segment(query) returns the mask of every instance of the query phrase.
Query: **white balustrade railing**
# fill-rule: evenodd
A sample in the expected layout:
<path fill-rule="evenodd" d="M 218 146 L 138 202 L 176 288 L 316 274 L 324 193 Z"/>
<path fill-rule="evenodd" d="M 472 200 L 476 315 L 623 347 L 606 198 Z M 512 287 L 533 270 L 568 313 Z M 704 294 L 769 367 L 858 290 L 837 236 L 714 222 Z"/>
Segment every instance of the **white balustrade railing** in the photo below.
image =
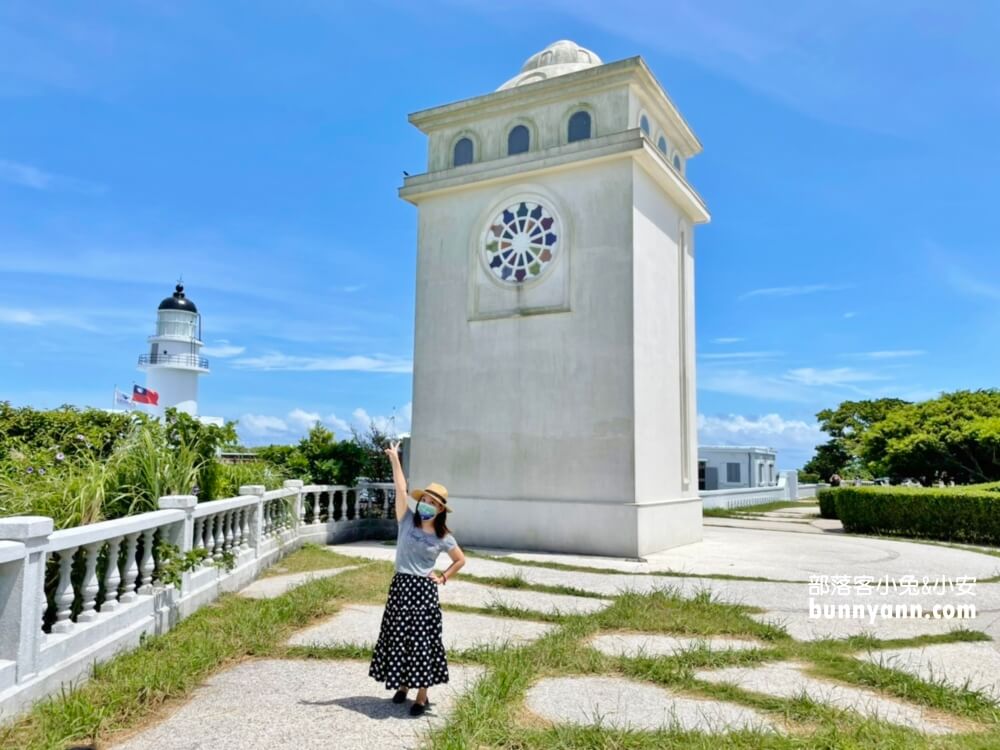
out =
<path fill-rule="evenodd" d="M 709 509 L 721 508 L 728 509 L 736 509 L 766 503 L 785 500 L 795 500 L 813 495 L 814 491 L 808 493 L 807 485 L 798 485 L 797 471 L 781 471 L 776 485 L 760 487 L 704 491 L 699 492 L 704 508 Z"/>
<path fill-rule="evenodd" d="M 191 495 L 161 497 L 157 511 L 56 531 L 51 518 L 35 516 L 0 517 L 0 722 L 8 720 L 37 700 L 90 673 L 93 664 L 139 644 L 142 635 L 161 633 L 225 591 L 239 590 L 275 561 L 306 541 L 333 542 L 369 534 L 373 523 L 382 537 L 394 533 L 394 485 L 376 482 L 352 487 L 337 485 L 306 485 L 291 479 L 280 489 L 268 491 L 261 485 L 242 486 L 238 497 L 200 503 Z"/>

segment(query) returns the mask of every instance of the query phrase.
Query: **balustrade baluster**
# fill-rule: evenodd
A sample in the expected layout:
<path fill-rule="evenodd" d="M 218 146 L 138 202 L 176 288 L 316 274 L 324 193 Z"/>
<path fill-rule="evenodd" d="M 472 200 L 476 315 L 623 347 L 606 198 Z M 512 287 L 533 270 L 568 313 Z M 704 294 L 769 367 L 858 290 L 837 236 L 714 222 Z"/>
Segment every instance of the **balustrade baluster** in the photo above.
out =
<path fill-rule="evenodd" d="M 125 573 L 123 592 L 119 598 L 121 602 L 130 602 L 136 599 L 135 588 L 139 570 L 136 560 L 137 542 L 139 536 L 139 532 L 126 535 L 126 555 L 124 567 Z"/>
<path fill-rule="evenodd" d="M 205 533 L 205 547 L 206 551 L 205 564 L 210 565 L 214 557 L 215 541 L 215 536 L 214 532 L 215 520 L 215 516 L 206 516 L 204 519 Z"/>
<path fill-rule="evenodd" d="M 320 518 L 320 499 L 321 493 L 316 492 L 311 494 L 312 516 L 311 523 L 317 525 L 321 523 Z"/>
<path fill-rule="evenodd" d="M 240 548 L 244 550 L 249 548 L 250 544 L 250 525 L 249 520 L 250 512 L 250 508 L 245 506 L 240 509 Z"/>
<path fill-rule="evenodd" d="M 100 608 L 100 612 L 113 611 L 118 607 L 118 591 L 121 581 L 119 565 L 119 554 L 122 537 L 114 537 L 108 541 L 107 560 L 107 567 L 104 580 L 105 598 Z"/>
<path fill-rule="evenodd" d="M 52 633 L 66 633 L 71 631 L 75 624 L 70 619 L 72 605 L 75 598 L 71 577 L 73 557 L 79 547 L 72 547 L 58 552 L 59 558 L 59 578 L 56 589 L 54 599 L 57 611 L 56 620 L 52 627 Z"/>
<path fill-rule="evenodd" d="M 143 544 L 142 557 L 140 566 L 141 578 L 141 584 L 138 590 L 140 594 L 152 594 L 152 575 L 154 570 L 155 562 L 153 556 L 153 537 L 156 529 L 147 529 L 142 532 L 143 540 Z"/>
<path fill-rule="evenodd" d="M 194 520 L 193 536 L 192 549 L 196 551 L 204 549 L 204 518 L 198 518 Z"/>
<path fill-rule="evenodd" d="M 213 536 L 212 559 L 219 562 L 222 558 L 222 554 L 224 542 L 224 532 L 222 526 L 222 514 L 216 514 L 212 516 Z"/>
<path fill-rule="evenodd" d="M 223 514 L 224 538 L 224 544 L 223 548 L 224 552 L 228 553 L 232 552 L 234 536 L 232 526 L 234 518 L 234 515 L 232 511 L 228 511 Z"/>
<path fill-rule="evenodd" d="M 82 601 L 82 608 L 77 617 L 77 623 L 93 621 L 99 615 L 96 611 L 96 598 L 99 591 L 99 584 L 96 572 L 96 567 L 100 550 L 105 542 L 101 541 L 88 544 L 84 546 L 85 552 L 85 574 L 81 589 Z"/>

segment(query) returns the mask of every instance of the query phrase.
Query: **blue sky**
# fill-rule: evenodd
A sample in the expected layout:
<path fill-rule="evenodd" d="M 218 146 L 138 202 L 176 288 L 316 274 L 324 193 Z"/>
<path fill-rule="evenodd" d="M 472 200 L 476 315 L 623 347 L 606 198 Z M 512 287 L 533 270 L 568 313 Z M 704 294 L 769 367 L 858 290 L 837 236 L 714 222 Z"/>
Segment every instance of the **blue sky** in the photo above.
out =
<path fill-rule="evenodd" d="M 773 444 L 783 468 L 799 467 L 819 440 L 814 413 L 850 397 L 928 398 L 943 390 L 996 386 L 1000 359 L 1000 209 L 1000 56 L 995 41 L 1000 5 L 988 2 L 727 2 L 615 3 L 544 0 L 506 2 L 179 2 L 135 0 L 77 6 L 43 0 L 0 4 L 0 399 L 39 406 L 110 405 L 113 387 L 145 382 L 133 366 L 152 330 L 156 306 L 180 274 L 202 312 L 212 371 L 201 383 L 202 412 L 238 420 L 246 443 L 292 440 L 318 418 L 341 433 L 352 423 L 395 416 L 395 427 L 409 428 L 416 210 L 396 197 L 402 171 L 424 172 L 425 140 L 405 119 L 412 111 L 488 92 L 516 73 L 524 59 L 558 38 L 572 38 L 609 61 L 642 54 L 705 145 L 687 173 L 713 212 L 713 222 L 697 232 L 698 403 L 702 442 Z"/>

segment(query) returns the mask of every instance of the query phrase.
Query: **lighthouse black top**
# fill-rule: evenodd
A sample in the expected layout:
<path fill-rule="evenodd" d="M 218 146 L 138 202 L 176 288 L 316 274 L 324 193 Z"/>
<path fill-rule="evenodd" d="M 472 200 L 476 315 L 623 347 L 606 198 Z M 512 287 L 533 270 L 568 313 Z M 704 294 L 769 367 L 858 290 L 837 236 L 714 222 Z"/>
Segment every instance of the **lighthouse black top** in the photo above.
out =
<path fill-rule="evenodd" d="M 158 310 L 179 310 L 193 313 L 197 313 L 197 308 L 193 301 L 185 297 L 183 285 L 177 284 L 174 292 L 172 296 L 164 299 L 160 304 Z"/>

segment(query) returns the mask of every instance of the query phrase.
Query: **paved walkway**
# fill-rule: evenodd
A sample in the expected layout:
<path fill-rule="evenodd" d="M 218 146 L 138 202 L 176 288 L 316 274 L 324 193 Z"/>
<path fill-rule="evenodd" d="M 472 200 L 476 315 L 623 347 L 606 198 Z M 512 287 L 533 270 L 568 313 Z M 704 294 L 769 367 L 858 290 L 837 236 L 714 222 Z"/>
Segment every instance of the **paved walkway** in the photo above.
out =
<path fill-rule="evenodd" d="M 446 647 L 456 652 L 475 647 L 513 648 L 541 638 L 558 626 L 536 619 L 550 613 L 598 612 L 623 592 L 670 590 L 687 597 L 707 591 L 718 601 L 751 605 L 764 610 L 755 618 L 783 626 L 794 639 L 843 638 L 867 631 L 882 640 L 948 632 L 960 626 L 1000 638 L 1000 582 L 975 585 L 976 617 L 968 619 L 827 619 L 810 616 L 812 604 L 876 605 L 962 603 L 953 591 L 944 596 L 929 589 L 862 594 L 855 587 L 841 594 L 810 591 L 810 575 L 929 578 L 987 577 L 1000 573 L 1000 558 L 976 552 L 922 544 L 835 535 L 800 534 L 728 527 L 706 527 L 703 542 L 652 556 L 645 561 L 489 550 L 496 560 L 471 555 L 460 579 L 441 589 Z M 300 661 L 252 660 L 212 676 L 188 702 L 159 723 L 114 746 L 119 750 L 186 750 L 229 745 L 247 748 L 419 747 L 427 730 L 445 720 L 459 695 L 469 690 L 482 673 L 481 668 L 454 663 L 450 686 L 433 691 L 434 715 L 414 721 L 367 677 L 367 663 L 349 660 Z M 783 733 L 783 722 L 734 701 L 711 700 L 638 681 L 609 676 L 580 675 L 543 678 L 526 695 L 526 709 L 550 722 L 654 729 L 670 727 L 704 731 L 727 731 L 739 728 Z M 815 701 L 934 734 L 964 730 L 957 720 L 880 693 L 811 676 L 806 666 L 791 662 L 770 662 L 746 668 L 702 669 L 694 677 L 704 683 L 727 683 L 744 691 L 790 697 L 807 694 Z M 924 679 L 975 690 L 1000 703 L 1000 640 L 874 651 L 857 656 Z M 699 639 L 677 634 L 603 632 L 592 636 L 588 645 L 614 657 L 658 657 L 703 647 L 719 652 L 759 647 L 767 644 L 723 637 Z M 378 632 L 380 605 L 346 605 L 335 615 L 292 636 L 289 645 L 370 647 Z M 273 597 L 313 577 L 343 573 L 344 569 L 273 577 L 253 583 L 244 594 Z M 370 542 L 332 547 L 337 553 L 391 562 L 396 550 L 383 544 Z M 486 578 L 516 578 L 529 585 L 567 587 L 597 596 L 574 596 L 490 585 Z M 552 569 L 535 564 L 548 562 L 597 568 L 603 572 Z M 450 611 L 449 605 L 483 608 L 502 605 L 491 614 Z M 768 577 L 780 580 L 740 580 L 706 577 L 721 574 Z"/>

